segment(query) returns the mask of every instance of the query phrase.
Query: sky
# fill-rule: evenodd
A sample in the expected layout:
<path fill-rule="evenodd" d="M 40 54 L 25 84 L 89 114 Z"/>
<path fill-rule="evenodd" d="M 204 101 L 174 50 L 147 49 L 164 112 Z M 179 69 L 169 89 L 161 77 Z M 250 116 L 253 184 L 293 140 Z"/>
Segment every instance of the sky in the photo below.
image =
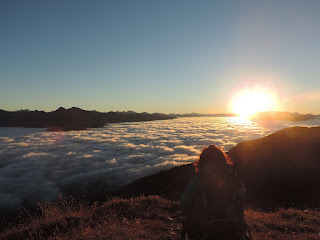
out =
<path fill-rule="evenodd" d="M 315 0 L 303 1 L 278 1 L 274 0 L 262 1 L 172 1 L 129 0 L 105 1 L 62 0 L 48 1 L 31 1 L 1 0 L 0 5 L 0 109 L 12 111 L 22 109 L 52 111 L 61 106 L 67 108 L 74 106 L 89 110 L 108 111 L 125 111 L 175 113 L 223 113 L 232 112 L 230 100 L 240 91 L 246 89 L 263 88 L 274 93 L 277 99 L 277 110 L 305 113 L 320 114 L 320 13 L 320 2 Z"/>

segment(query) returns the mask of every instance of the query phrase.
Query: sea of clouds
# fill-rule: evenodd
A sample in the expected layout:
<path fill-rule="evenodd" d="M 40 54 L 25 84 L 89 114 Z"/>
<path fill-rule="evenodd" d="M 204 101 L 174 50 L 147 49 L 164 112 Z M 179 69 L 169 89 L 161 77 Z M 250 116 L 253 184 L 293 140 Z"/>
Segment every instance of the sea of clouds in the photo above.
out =
<path fill-rule="evenodd" d="M 0 128 L 0 213 L 23 206 L 31 206 L 40 201 L 49 201 L 56 200 L 59 195 L 106 192 L 116 189 L 138 178 L 180 165 L 195 161 L 202 148 L 211 144 L 219 145 L 226 151 L 240 142 L 247 140 L 259 138 L 286 127 L 295 126 L 320 126 L 320 119 L 315 119 L 303 122 L 294 123 L 286 122 L 267 122 L 260 124 L 238 118 L 179 118 L 177 119 L 147 122 L 110 124 L 102 128 L 83 131 L 57 132 L 47 132 L 42 129 L 8 128 Z"/>

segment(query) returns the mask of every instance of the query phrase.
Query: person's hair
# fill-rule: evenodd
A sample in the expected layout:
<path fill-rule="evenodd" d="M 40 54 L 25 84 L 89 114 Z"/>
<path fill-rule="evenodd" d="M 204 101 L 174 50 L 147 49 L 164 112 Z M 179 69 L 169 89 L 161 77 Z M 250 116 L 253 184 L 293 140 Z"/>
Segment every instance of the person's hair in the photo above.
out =
<path fill-rule="evenodd" d="M 200 169 L 207 165 L 214 163 L 226 163 L 233 164 L 233 162 L 231 160 L 224 152 L 221 148 L 215 145 L 210 145 L 207 147 L 203 148 L 203 150 L 196 162 L 194 163 L 195 171 L 197 174 L 199 170 Z"/>

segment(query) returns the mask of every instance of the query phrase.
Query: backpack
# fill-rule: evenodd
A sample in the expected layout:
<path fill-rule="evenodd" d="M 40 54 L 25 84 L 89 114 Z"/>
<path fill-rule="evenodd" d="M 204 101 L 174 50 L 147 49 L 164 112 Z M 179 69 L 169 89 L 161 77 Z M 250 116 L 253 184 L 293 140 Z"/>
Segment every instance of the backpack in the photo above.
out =
<path fill-rule="evenodd" d="M 226 163 L 215 163 L 207 166 L 198 174 L 199 182 L 199 196 L 200 200 L 198 202 L 197 217 L 188 222 L 188 218 L 183 224 L 183 231 L 187 232 L 190 239 L 204 239 L 208 240 L 212 239 L 237 240 L 252 240 L 250 232 L 244 220 L 244 209 L 243 204 L 246 194 L 246 192 L 244 184 L 240 182 L 236 172 L 230 164 Z M 202 228 L 197 230 L 190 228 L 190 226 L 197 226 L 197 223 Z"/>

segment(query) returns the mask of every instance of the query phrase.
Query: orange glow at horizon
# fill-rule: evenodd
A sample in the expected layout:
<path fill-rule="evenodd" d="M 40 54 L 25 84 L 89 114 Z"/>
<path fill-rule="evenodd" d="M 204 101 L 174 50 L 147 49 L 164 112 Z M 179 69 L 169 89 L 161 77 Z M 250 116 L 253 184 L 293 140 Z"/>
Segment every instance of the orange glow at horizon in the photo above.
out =
<path fill-rule="evenodd" d="M 270 111 L 274 111 L 279 110 L 280 107 L 277 94 L 273 91 L 269 89 L 261 87 L 256 87 L 251 89 L 247 88 L 243 89 L 238 92 L 232 97 L 231 102 L 232 111 L 237 114 L 244 118 L 248 118 L 255 114 L 259 112 Z"/>

